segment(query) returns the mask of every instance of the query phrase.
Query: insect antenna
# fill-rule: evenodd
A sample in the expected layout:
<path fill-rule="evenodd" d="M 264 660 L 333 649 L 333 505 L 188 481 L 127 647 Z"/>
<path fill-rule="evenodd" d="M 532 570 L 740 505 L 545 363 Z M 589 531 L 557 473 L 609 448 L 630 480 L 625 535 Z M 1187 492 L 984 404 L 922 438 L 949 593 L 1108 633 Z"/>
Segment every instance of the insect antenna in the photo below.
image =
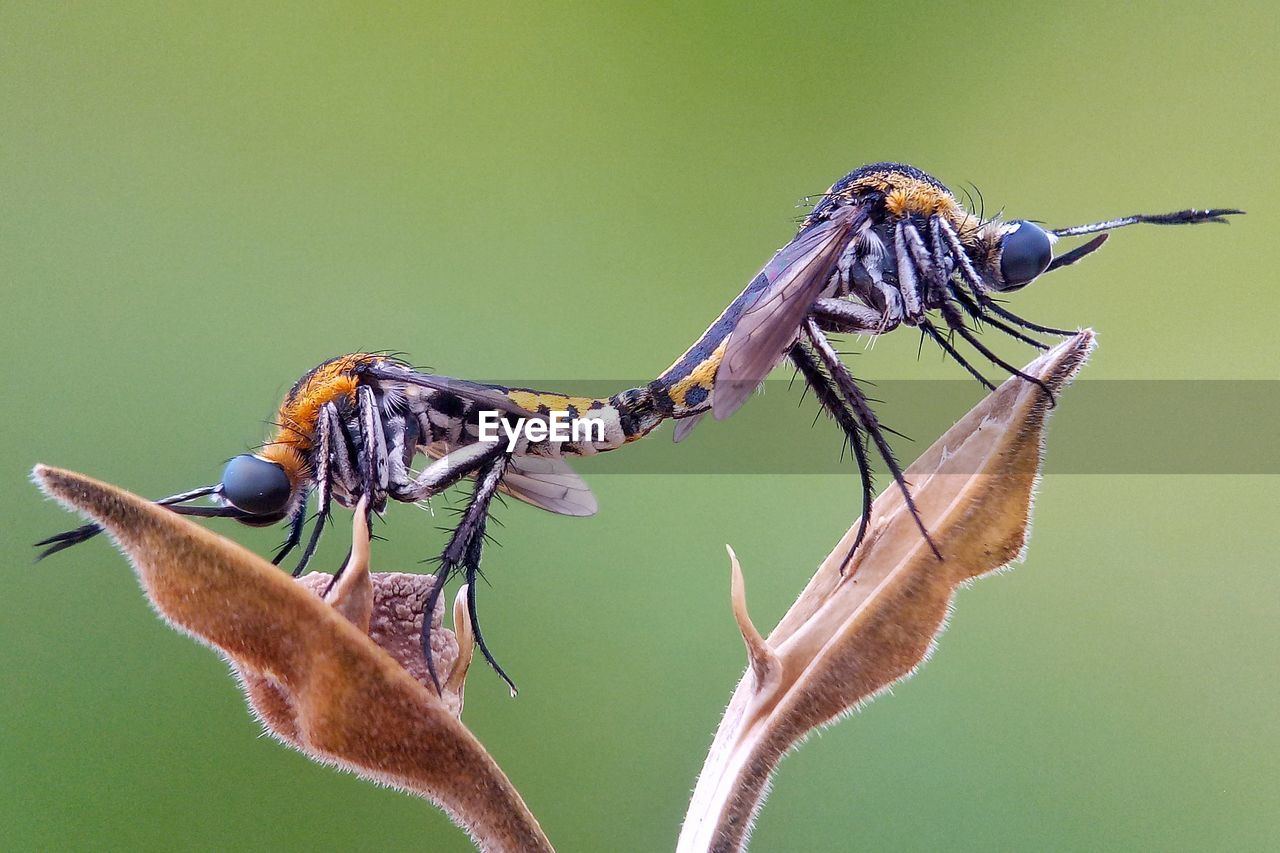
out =
<path fill-rule="evenodd" d="M 1164 214 L 1137 214 L 1105 221 L 1051 230 L 1048 232 L 1058 237 L 1067 237 L 1112 230 L 1118 228 L 1141 223 L 1163 225 L 1196 224 L 1207 222 L 1228 223 L 1227 216 L 1242 215 L 1246 212 L 1238 209 L 1187 209 Z"/>
<path fill-rule="evenodd" d="M 219 507 L 182 507 L 176 505 L 198 498 L 216 494 L 220 490 L 220 485 L 210 485 L 169 496 L 155 501 L 156 505 L 163 506 L 179 514 L 206 517 L 251 517 L 247 514 L 231 506 Z M 68 531 L 51 536 L 34 543 L 34 547 L 45 547 L 36 557 L 36 562 L 94 537 L 103 532 L 103 527 L 95 523 L 89 523 Z"/>

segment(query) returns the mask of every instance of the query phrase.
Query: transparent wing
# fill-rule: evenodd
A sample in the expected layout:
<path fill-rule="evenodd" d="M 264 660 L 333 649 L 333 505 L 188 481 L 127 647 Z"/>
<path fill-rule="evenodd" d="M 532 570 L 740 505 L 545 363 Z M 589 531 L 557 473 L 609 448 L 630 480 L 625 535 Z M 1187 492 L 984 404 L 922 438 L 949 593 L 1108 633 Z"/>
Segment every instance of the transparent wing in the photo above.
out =
<path fill-rule="evenodd" d="M 563 460 L 534 456 L 519 456 L 513 458 L 501 482 L 500 489 L 510 495 L 525 502 L 551 512 L 569 516 L 592 516 L 598 511 L 598 503 L 590 489 L 577 473 Z"/>
<path fill-rule="evenodd" d="M 597 500 L 587 485 L 575 471 L 563 460 L 534 456 L 518 456 L 512 458 L 499 486 L 500 491 L 520 500 L 553 513 L 580 517 L 594 515 L 598 510 Z M 436 442 L 422 450 L 429 458 L 440 459 L 449 452 L 443 442 Z"/>
<path fill-rule="evenodd" d="M 724 355 L 716 374 L 712 409 L 716 419 L 724 419 L 737 410 L 782 359 L 799 334 L 801 325 L 813 302 L 821 294 L 854 227 L 855 220 L 865 215 L 862 207 L 848 206 L 837 210 L 829 220 L 805 232 L 778 251 L 757 277 L 766 279 L 759 292 L 744 309 L 728 338 Z"/>
<path fill-rule="evenodd" d="M 674 429 L 673 438 L 676 443 L 680 442 L 689 435 L 706 414 L 704 411 L 695 415 L 677 421 Z"/>

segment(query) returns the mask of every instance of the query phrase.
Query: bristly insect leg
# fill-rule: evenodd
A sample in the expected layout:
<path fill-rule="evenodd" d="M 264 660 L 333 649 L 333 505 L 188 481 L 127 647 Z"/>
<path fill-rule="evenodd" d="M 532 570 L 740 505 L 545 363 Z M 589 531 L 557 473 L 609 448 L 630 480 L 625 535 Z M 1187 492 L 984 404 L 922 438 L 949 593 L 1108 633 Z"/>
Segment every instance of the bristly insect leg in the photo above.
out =
<path fill-rule="evenodd" d="M 336 407 L 330 402 L 324 405 L 318 419 L 316 443 L 313 451 L 314 487 L 317 493 L 317 507 L 315 521 L 310 538 L 293 573 L 293 577 L 299 577 L 305 570 L 317 548 L 324 528 L 329 519 L 332 490 L 330 466 L 332 458 L 336 457 L 340 460 L 345 458 L 345 448 L 338 450 L 334 449 L 335 429 L 341 429 Z M 303 500 L 303 512 L 306 507 Z"/>
<path fill-rule="evenodd" d="M 377 398 L 372 388 L 366 385 L 360 385 L 356 392 L 358 411 L 358 438 L 357 477 L 362 496 L 366 498 L 366 525 L 371 532 L 374 511 L 385 507 L 388 465 L 386 445 Z M 326 596 L 344 573 L 348 560 L 344 560 L 329 582 L 324 594 Z M 317 542 L 323 519 L 322 514 L 313 533 L 313 540 Z M 328 511 L 327 501 L 322 501 L 322 510 L 326 515 Z M 301 565 L 295 572 L 301 572 Z"/>
<path fill-rule="evenodd" d="M 286 540 L 271 560 L 274 565 L 279 565 L 291 551 L 301 543 L 306 521 L 307 495 L 303 494 L 298 500 L 298 502 L 289 519 L 289 530 Z"/>
<path fill-rule="evenodd" d="M 946 305 L 948 285 L 941 236 L 941 225 L 931 224 L 933 243 L 933 254 L 925 248 L 923 238 L 909 220 L 903 220 L 898 224 L 910 256 L 903 255 L 899 257 L 899 268 L 919 270 L 919 276 L 930 282 L 927 306 Z M 996 386 L 975 368 L 922 313 L 916 321 L 923 333 L 936 343 L 988 391 L 995 391 Z M 913 270 L 910 277 L 915 281 L 916 274 Z M 938 220 L 941 216 L 933 216 L 933 220 Z"/>
<path fill-rule="evenodd" d="M 1019 341 L 1030 345 L 1044 352 L 1050 349 L 1049 345 L 1028 336 L 990 314 L 963 289 L 953 283 L 948 283 L 948 292 L 953 299 L 960 304 L 967 314 L 980 323 L 984 323 L 1001 331 Z"/>
<path fill-rule="evenodd" d="M 909 321 L 915 322 L 924 316 L 923 302 L 913 256 L 918 252 L 923 254 L 923 248 L 918 234 L 913 227 L 909 235 L 906 229 L 910 224 L 900 220 L 895 227 L 894 238 L 894 249 L 898 275 L 898 286 L 903 298 L 906 316 Z"/>
<path fill-rule="evenodd" d="M 945 238 L 957 263 L 962 279 L 972 294 L 972 300 L 963 296 L 964 291 L 953 285 L 948 285 L 948 291 L 972 316 L 1022 341 L 1043 350 L 1047 350 L 1048 346 L 1019 332 L 987 313 L 991 311 L 1025 328 L 1043 333 L 1065 335 L 1072 334 L 1061 330 L 1055 330 L 1033 324 L 1000 309 L 991 297 L 989 290 L 973 266 L 955 230 L 950 223 L 936 214 L 933 219 L 937 221 L 937 229 Z"/>
<path fill-rule="evenodd" d="M 388 478 L 388 467 L 386 441 L 378 401 L 373 389 L 367 385 L 360 385 L 357 391 L 361 436 L 360 472 L 363 492 L 368 499 L 368 511 L 370 521 L 375 510 L 381 510 L 384 505 Z"/>
<path fill-rule="evenodd" d="M 1076 334 L 1072 331 L 1040 325 L 1027 320 L 1012 312 L 1007 310 L 991 297 L 980 297 L 980 302 L 984 308 L 1001 317 L 1015 324 L 1031 331 L 1063 337 L 1067 337 Z"/>
<path fill-rule="evenodd" d="M 390 494 L 398 501 L 412 503 L 433 497 L 475 471 L 493 458 L 502 449 L 499 445 L 476 442 L 453 451 L 435 461 L 420 473 L 413 481 L 405 483 L 390 482 L 389 487 Z"/>
<path fill-rule="evenodd" d="M 918 324 L 922 331 L 933 340 L 949 355 L 983 386 L 990 391 L 994 391 L 996 386 L 982 374 L 956 350 L 949 340 L 927 319 L 922 319 Z"/>
<path fill-rule="evenodd" d="M 900 220 L 897 227 L 902 232 L 905 252 L 898 254 L 900 282 L 901 283 L 904 268 L 910 270 L 909 277 L 914 288 L 919 295 L 918 299 L 921 304 L 921 312 L 917 319 L 923 316 L 924 312 L 933 301 L 933 292 L 945 286 L 945 279 L 940 281 L 933 259 L 925 245 L 921 234 L 909 220 Z"/>
<path fill-rule="evenodd" d="M 820 404 L 840 426 L 853 453 L 858 467 L 862 489 L 862 511 L 855 540 L 841 565 L 841 574 L 863 541 L 867 532 L 874 495 L 874 483 L 867 452 L 866 441 L 856 417 L 841 397 L 839 388 L 823 369 L 811 347 L 797 340 L 789 352 L 789 356 Z"/>
<path fill-rule="evenodd" d="M 965 326 L 963 317 L 950 301 L 944 301 L 939 307 L 946 325 L 977 350 L 990 361 L 1013 375 L 1033 384 L 1040 388 L 1047 395 L 1051 406 L 1056 406 L 1056 396 L 1046 383 L 1036 377 L 1030 375 L 1004 360 L 987 347 Z"/>
<path fill-rule="evenodd" d="M 935 556 L 941 561 L 942 556 L 929 534 L 921 518 L 900 465 L 886 439 L 877 417 L 855 380 L 812 318 L 805 320 L 804 331 L 823 365 L 839 388 L 846 402 L 876 446 L 879 454 L 892 474 L 913 519 Z"/>
<path fill-rule="evenodd" d="M 439 692 L 440 687 L 430 643 L 431 616 L 449 577 L 461 569 L 467 582 L 471 587 L 470 593 L 472 629 L 478 646 L 485 658 L 515 694 L 516 688 L 512 680 L 496 661 L 484 641 L 474 609 L 475 593 L 474 581 L 479 569 L 485 531 L 491 503 L 496 493 L 510 458 L 495 447 L 477 470 L 475 488 L 460 522 L 453 532 L 440 558 L 436 581 L 425 603 L 423 614 L 422 646 L 429 673 Z"/>
<path fill-rule="evenodd" d="M 816 319 L 823 330 L 836 334 L 854 334 L 879 335 L 895 329 L 901 323 L 901 318 L 892 311 L 880 312 L 872 308 L 846 299 L 832 298 L 821 298 L 814 301 L 810 314 Z"/>

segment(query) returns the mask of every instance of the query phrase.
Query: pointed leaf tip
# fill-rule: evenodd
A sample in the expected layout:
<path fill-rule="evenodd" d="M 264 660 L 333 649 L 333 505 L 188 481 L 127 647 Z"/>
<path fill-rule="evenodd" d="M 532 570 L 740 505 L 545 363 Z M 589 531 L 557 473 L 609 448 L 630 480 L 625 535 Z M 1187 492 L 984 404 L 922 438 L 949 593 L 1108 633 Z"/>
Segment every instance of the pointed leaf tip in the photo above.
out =
<path fill-rule="evenodd" d="M 459 588 L 453 604 L 453 621 L 458 650 L 457 657 L 443 688 L 445 693 L 456 698 L 457 714 L 461 713 L 464 699 L 465 681 L 474 654 L 474 636 L 469 614 L 469 585 L 464 584 Z"/>
<path fill-rule="evenodd" d="M 776 679 L 780 665 L 776 655 L 751 620 L 746 603 L 745 584 L 739 561 L 732 547 L 726 544 L 731 566 L 731 603 L 735 619 L 746 647 L 750 666 L 755 675 L 757 688 L 762 690 Z"/>

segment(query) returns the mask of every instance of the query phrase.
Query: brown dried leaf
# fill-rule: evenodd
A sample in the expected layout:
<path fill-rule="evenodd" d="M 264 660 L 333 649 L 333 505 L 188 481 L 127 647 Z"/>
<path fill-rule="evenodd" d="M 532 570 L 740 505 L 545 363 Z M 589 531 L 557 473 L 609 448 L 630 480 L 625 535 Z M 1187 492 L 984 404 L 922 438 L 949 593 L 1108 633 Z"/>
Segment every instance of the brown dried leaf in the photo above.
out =
<path fill-rule="evenodd" d="M 138 496 L 73 472 L 37 465 L 33 477 L 47 495 L 101 523 L 133 565 L 152 605 L 173 627 L 218 650 L 233 663 L 260 718 L 272 733 L 321 763 L 336 764 L 366 778 L 420 795 L 440 807 L 485 851 L 549 850 L 553 849 L 516 790 L 474 736 L 459 721 L 463 672 L 470 659 L 468 626 L 466 653 L 459 655 L 451 633 L 434 631 L 442 674 L 448 672 L 445 702 L 429 687 L 420 650 L 415 653 L 422 671 L 411 674 L 393 655 L 408 661 L 420 627 L 429 575 L 368 575 L 367 530 L 358 511 L 350 570 L 325 601 L 307 587 L 327 585 L 329 576 L 301 585 L 252 552 Z M 365 632 L 371 630 L 385 651 Z"/>
<path fill-rule="evenodd" d="M 839 569 L 858 531 L 856 522 L 818 570 L 801 595 L 768 638 L 762 640 L 747 615 L 740 567 L 731 549 L 733 609 L 748 650 L 750 665 L 731 699 L 696 786 L 678 844 L 678 851 L 730 851 L 743 849 L 778 761 L 813 729 L 846 714 L 916 668 L 927 655 L 943 623 L 957 586 L 1014 561 L 1024 547 L 1049 407 L 1040 389 L 1015 377 L 986 397 L 906 470 L 917 506 L 945 560 L 937 561 L 915 527 L 898 490 L 890 488 L 873 503 L 869 535 L 845 575 Z M 1057 392 L 1067 387 L 1092 350 L 1095 335 L 1086 329 L 1024 368 Z"/>

